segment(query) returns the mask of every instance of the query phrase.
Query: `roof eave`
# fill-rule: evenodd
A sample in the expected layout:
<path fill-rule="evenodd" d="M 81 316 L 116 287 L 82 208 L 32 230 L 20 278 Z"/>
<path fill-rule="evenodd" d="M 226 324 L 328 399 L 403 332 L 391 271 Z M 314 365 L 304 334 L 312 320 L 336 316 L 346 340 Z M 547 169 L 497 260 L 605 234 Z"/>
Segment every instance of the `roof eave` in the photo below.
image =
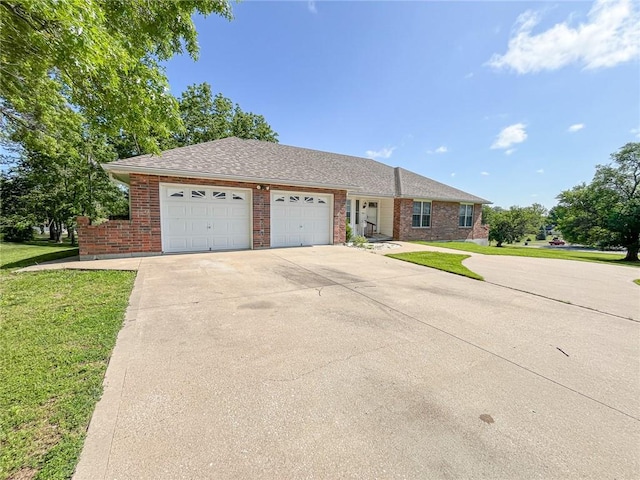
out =
<path fill-rule="evenodd" d="M 298 180 L 280 179 L 232 175 L 227 175 L 204 172 L 197 172 L 174 169 L 140 167 L 124 165 L 104 164 L 102 166 L 107 172 L 114 173 L 123 173 L 128 174 L 135 173 L 151 175 L 171 176 L 191 178 L 213 179 L 254 183 L 264 183 L 295 186 L 340 190 L 353 190 L 360 191 L 362 187 L 354 185 L 343 185 L 302 181 Z"/>
<path fill-rule="evenodd" d="M 492 204 L 493 202 L 484 199 L 478 198 L 472 198 L 474 199 L 466 198 L 456 198 L 448 197 L 450 198 L 439 197 L 435 197 L 427 195 L 410 195 L 407 194 L 398 196 L 398 198 L 422 198 L 431 200 L 436 201 L 448 202 L 463 203 L 486 204 Z"/>

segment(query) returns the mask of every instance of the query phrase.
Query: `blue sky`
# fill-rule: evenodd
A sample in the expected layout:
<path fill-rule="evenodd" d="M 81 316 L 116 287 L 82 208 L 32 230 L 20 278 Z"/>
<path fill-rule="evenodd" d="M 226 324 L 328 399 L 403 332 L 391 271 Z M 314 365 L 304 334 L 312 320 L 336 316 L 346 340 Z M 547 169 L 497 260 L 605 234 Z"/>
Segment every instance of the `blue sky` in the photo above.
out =
<path fill-rule="evenodd" d="M 292 1 L 288 2 L 247 1 L 233 6 L 235 19 L 230 22 L 215 16 L 196 19 L 201 53 L 197 63 L 186 56 L 173 58 L 166 66 L 173 93 L 178 96 L 189 84 L 206 82 L 248 111 L 264 115 L 284 144 L 372 158 L 390 165 L 403 167 L 488 199 L 501 206 L 526 205 L 537 202 L 553 207 L 557 193 L 592 178 L 596 164 L 609 163 L 609 155 L 629 141 L 640 141 L 640 2 L 611 0 L 606 2 L 369 2 Z"/>

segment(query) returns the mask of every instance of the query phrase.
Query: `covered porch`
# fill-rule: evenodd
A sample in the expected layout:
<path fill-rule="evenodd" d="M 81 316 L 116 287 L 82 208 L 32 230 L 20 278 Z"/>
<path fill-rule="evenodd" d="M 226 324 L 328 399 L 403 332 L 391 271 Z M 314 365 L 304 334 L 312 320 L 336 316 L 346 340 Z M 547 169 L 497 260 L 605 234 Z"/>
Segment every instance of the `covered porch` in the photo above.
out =
<path fill-rule="evenodd" d="M 347 222 L 351 227 L 353 234 L 363 236 L 370 241 L 383 241 L 392 239 L 393 235 L 393 220 L 394 202 L 392 197 L 382 197 L 355 195 L 348 195 L 346 205 L 346 216 Z"/>

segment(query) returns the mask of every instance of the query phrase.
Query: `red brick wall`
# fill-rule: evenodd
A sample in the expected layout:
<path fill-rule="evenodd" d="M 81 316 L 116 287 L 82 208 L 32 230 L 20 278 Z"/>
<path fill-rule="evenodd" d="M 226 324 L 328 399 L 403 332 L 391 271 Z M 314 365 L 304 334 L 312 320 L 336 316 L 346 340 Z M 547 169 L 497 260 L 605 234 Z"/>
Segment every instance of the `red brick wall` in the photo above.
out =
<path fill-rule="evenodd" d="M 81 257 L 97 255 L 120 255 L 146 253 L 162 253 L 159 188 L 159 183 L 188 184 L 242 188 L 252 189 L 253 211 L 253 248 L 270 248 L 270 191 L 262 189 L 256 190 L 258 183 L 251 183 L 151 175 L 130 174 L 130 220 L 114 220 L 98 225 L 89 225 L 89 219 L 85 217 L 78 217 L 78 235 Z M 270 184 L 270 190 L 279 190 L 315 193 L 334 194 L 334 222 L 333 243 L 341 243 L 345 241 L 346 205 L 346 191 Z"/>
<path fill-rule="evenodd" d="M 427 228 L 412 228 L 413 199 L 396 199 L 394 201 L 394 219 L 393 238 L 400 241 L 421 240 L 431 241 L 442 240 L 475 240 L 488 238 L 488 232 L 481 222 L 482 205 L 474 204 L 473 217 L 473 226 L 465 228 L 458 226 L 460 203 L 435 201 L 432 202 L 431 226 Z"/>

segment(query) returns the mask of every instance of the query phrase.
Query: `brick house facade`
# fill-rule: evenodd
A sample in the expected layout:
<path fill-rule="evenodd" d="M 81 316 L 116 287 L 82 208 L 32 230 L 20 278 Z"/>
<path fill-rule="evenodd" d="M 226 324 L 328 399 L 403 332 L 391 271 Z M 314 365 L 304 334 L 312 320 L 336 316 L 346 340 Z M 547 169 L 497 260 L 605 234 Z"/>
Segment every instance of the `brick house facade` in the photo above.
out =
<path fill-rule="evenodd" d="M 315 244 L 337 244 L 345 242 L 347 219 L 353 230 L 355 218 L 371 220 L 364 209 L 369 205 L 369 212 L 377 211 L 376 233 L 398 240 L 481 240 L 487 238 L 487 231 L 481 224 L 481 206 L 488 201 L 401 168 L 389 166 L 373 160 L 253 140 L 228 138 L 166 151 L 159 156 L 143 155 L 106 164 L 102 167 L 116 180 L 129 185 L 130 216 L 128 220 L 114 220 L 93 226 L 87 217 L 79 217 L 77 224 L 81 259 L 139 255 L 155 255 L 168 252 L 250 248 L 254 249 Z M 429 227 L 412 227 L 413 204 L 413 199 L 431 199 L 431 219 Z M 473 204 L 473 221 L 470 227 L 458 227 L 458 215 L 461 204 Z M 227 194 L 216 191 L 227 188 Z"/>
<path fill-rule="evenodd" d="M 252 190 L 252 249 L 269 248 L 271 240 L 270 219 L 270 190 L 331 194 L 334 198 L 333 211 L 333 244 L 344 243 L 346 233 L 345 213 L 346 191 L 338 190 L 271 184 L 269 190 L 257 189 L 258 183 L 152 175 L 131 174 L 129 180 L 130 220 L 111 220 L 98 225 L 91 225 L 89 217 L 78 217 L 77 226 L 80 249 L 79 254 L 81 258 L 155 254 L 162 253 L 161 235 L 160 184 L 164 183 L 189 185 L 195 183 L 203 186 L 234 187 Z"/>
<path fill-rule="evenodd" d="M 393 238 L 397 240 L 410 241 L 416 240 L 433 241 L 478 240 L 488 239 L 488 232 L 485 226 L 481 224 L 482 216 L 482 204 L 473 204 L 473 218 L 471 227 L 460 227 L 458 222 L 460 202 L 451 202 L 433 201 L 430 227 L 412 227 L 413 199 L 397 198 L 394 201 L 394 215 Z"/>

